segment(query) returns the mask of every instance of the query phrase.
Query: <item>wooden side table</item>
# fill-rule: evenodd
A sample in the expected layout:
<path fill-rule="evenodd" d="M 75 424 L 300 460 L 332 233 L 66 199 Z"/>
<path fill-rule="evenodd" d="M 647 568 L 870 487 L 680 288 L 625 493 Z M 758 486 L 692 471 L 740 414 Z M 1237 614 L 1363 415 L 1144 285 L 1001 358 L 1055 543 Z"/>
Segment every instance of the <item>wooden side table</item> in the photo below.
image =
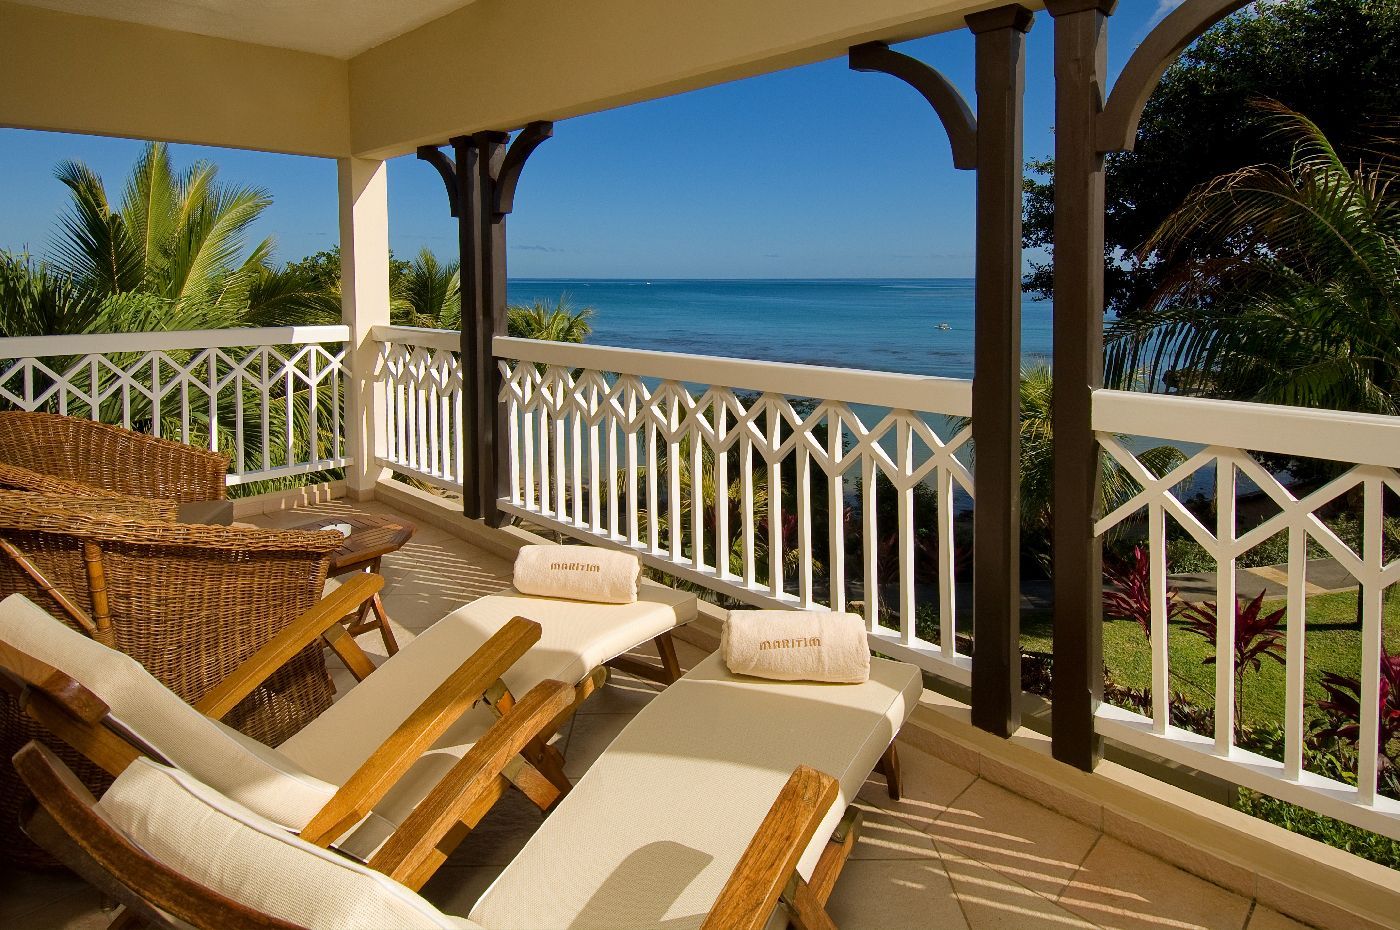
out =
<path fill-rule="evenodd" d="M 338 530 L 346 535 L 344 543 L 330 556 L 329 576 L 334 577 L 357 571 L 380 573 L 382 557 L 403 547 L 415 534 L 416 526 L 404 520 L 367 514 L 326 516 L 292 528 L 304 530 Z M 347 620 L 346 627 L 352 636 L 378 629 L 389 655 L 394 655 L 399 649 L 380 596 L 377 592 L 369 601 L 361 605 L 355 615 Z"/>

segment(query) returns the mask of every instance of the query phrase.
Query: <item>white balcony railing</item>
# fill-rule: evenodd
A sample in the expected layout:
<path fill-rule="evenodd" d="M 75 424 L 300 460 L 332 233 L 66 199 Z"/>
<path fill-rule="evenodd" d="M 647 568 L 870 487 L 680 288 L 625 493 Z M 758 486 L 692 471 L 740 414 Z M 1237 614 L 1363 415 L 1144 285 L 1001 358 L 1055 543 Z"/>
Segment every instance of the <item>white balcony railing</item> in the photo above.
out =
<path fill-rule="evenodd" d="M 380 379 L 386 403 L 385 456 L 379 463 L 400 473 L 451 491 L 461 491 L 465 453 L 462 414 L 462 372 L 459 354 L 461 335 L 456 331 L 405 327 L 377 326 L 372 336 L 380 345 Z"/>
<path fill-rule="evenodd" d="M 1260 791 L 1391 836 L 1400 837 L 1400 802 L 1377 794 L 1384 591 L 1400 579 L 1400 561 L 1387 561 L 1384 551 L 1383 520 L 1385 490 L 1400 492 L 1400 418 L 1102 390 L 1094 393 L 1093 422 L 1100 443 L 1142 489 L 1096 523 L 1100 536 L 1145 513 L 1150 566 L 1152 707 L 1150 717 L 1105 703 L 1096 724 L 1104 735 Z M 1235 612 L 1217 609 L 1213 739 L 1171 724 L 1172 659 L 1168 631 L 1168 519 L 1177 523 L 1216 563 L 1216 605 L 1236 604 L 1236 565 L 1242 555 L 1280 533 L 1287 533 L 1284 748 L 1280 761 L 1235 746 Z M 1358 669 L 1361 714 L 1356 787 L 1307 770 L 1304 766 L 1308 545 L 1318 545 L 1359 584 L 1361 656 Z M 1299 498 L 1251 453 L 1322 460 L 1345 465 L 1343 474 Z M 1143 466 L 1124 439 L 1146 435 L 1194 450 L 1182 464 L 1159 476 Z M 1361 551 L 1354 551 L 1316 512 L 1347 496 L 1361 509 Z M 1182 499 L 1178 489 L 1189 479 L 1200 490 L 1200 475 L 1212 473 L 1214 527 Z M 1248 519 L 1242 511 L 1247 490 L 1253 505 Z"/>
<path fill-rule="evenodd" d="M 630 549 L 658 569 L 758 606 L 827 606 L 841 611 L 859 599 L 877 649 L 966 684 L 971 658 L 958 650 L 955 620 L 960 549 L 954 527 L 971 506 L 972 477 L 964 460 L 970 434 L 971 382 L 937 378 L 500 338 L 494 343 L 505 383 L 510 494 L 499 502 L 502 509 L 535 523 L 591 542 Z M 461 381 L 456 334 L 379 326 L 388 428 L 385 466 L 449 489 L 460 489 L 462 476 Z"/>
<path fill-rule="evenodd" d="M 511 492 L 502 509 L 573 535 L 637 551 L 651 565 L 758 606 L 844 608 L 857 588 L 876 649 L 912 659 L 931 670 L 965 682 L 971 661 L 957 650 L 955 628 L 957 487 L 972 494 L 972 475 L 956 454 L 969 442 L 971 427 L 956 421 L 971 414 L 970 381 L 499 338 L 494 343 L 505 385 L 501 399 L 507 408 Z M 932 525 L 917 526 L 916 488 L 925 481 L 933 490 Z M 883 527 L 876 493 L 893 499 L 894 525 Z M 927 601 L 929 622 L 922 629 L 917 623 L 919 601 Z M 922 547 L 937 567 L 915 563 Z M 882 603 L 888 588 L 894 601 L 890 611 Z"/>
<path fill-rule="evenodd" d="M 969 466 L 972 383 L 951 379 L 497 338 L 509 468 L 501 510 L 591 543 L 632 550 L 657 569 L 756 606 L 860 609 L 867 619 L 873 648 L 956 682 L 968 684 L 972 665 L 956 618 L 970 577 L 972 482 Z M 1103 448 L 1139 489 L 1097 522 L 1096 533 L 1141 535 L 1149 551 L 1151 700 L 1148 714 L 1105 703 L 1095 725 L 1107 737 L 1389 836 L 1400 837 L 1400 803 L 1377 791 L 1385 591 L 1400 580 L 1400 562 L 1386 559 L 1385 497 L 1400 493 L 1400 418 L 1098 390 L 1092 423 Z M 0 400 L 15 407 L 89 417 L 232 453 L 230 484 L 349 465 L 343 436 L 347 327 L 315 327 L 0 339 Z M 1213 737 L 1175 726 L 1171 718 L 1175 661 L 1169 632 L 1167 543 L 1173 532 L 1193 539 L 1216 564 L 1215 602 L 1236 603 L 1236 563 L 1278 533 L 1287 537 L 1284 746 L 1277 760 L 1236 745 L 1233 611 L 1217 611 Z M 376 326 L 386 418 L 382 466 L 447 489 L 461 490 L 465 459 L 459 333 Z M 1355 786 L 1308 769 L 1305 748 L 1311 670 L 1305 648 L 1309 552 L 1324 553 L 1360 585 L 1359 743 Z M 1297 494 L 1276 477 L 1280 457 L 1330 462 L 1341 476 Z M 1159 475 L 1138 459 L 1146 438 L 1182 448 L 1183 463 Z M 1343 539 L 1326 521 L 1338 502 L 1360 515 L 1358 543 Z M 1186 484 L 1215 503 L 1184 499 Z"/>
<path fill-rule="evenodd" d="M 0 400 L 18 409 L 46 411 L 95 419 L 231 454 L 230 484 L 315 472 L 348 464 L 343 437 L 346 326 L 328 326 L 30 337 L 0 339 Z"/>

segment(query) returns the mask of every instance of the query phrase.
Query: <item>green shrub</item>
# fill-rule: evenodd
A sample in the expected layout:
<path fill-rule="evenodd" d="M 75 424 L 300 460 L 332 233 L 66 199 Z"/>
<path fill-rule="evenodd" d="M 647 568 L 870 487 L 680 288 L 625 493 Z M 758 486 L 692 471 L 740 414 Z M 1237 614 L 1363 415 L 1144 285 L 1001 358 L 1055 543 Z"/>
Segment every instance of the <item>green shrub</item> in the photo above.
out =
<path fill-rule="evenodd" d="M 1216 561 L 1193 539 L 1184 537 L 1167 540 L 1167 559 L 1168 571 L 1172 573 L 1207 572 L 1216 570 Z"/>
<path fill-rule="evenodd" d="M 1389 838 L 1322 815 L 1302 807 L 1247 789 L 1241 789 L 1235 806 L 1244 812 L 1293 832 L 1319 841 L 1388 867 L 1400 870 L 1400 842 Z"/>

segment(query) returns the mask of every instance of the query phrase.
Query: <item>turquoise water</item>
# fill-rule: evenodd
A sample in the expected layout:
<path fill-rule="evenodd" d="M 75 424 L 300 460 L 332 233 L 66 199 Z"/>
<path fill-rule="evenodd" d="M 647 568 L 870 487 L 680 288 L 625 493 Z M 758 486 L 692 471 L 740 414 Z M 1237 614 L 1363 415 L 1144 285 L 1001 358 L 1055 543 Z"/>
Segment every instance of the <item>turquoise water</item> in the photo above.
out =
<path fill-rule="evenodd" d="M 514 304 L 541 299 L 552 303 L 565 294 L 574 308 L 588 306 L 594 309 L 592 344 L 967 378 L 973 375 L 973 282 L 969 279 L 751 280 L 600 280 L 510 279 L 507 299 Z M 1023 356 L 1027 362 L 1049 359 L 1051 344 L 1050 303 L 1026 298 L 1023 307 Z"/>

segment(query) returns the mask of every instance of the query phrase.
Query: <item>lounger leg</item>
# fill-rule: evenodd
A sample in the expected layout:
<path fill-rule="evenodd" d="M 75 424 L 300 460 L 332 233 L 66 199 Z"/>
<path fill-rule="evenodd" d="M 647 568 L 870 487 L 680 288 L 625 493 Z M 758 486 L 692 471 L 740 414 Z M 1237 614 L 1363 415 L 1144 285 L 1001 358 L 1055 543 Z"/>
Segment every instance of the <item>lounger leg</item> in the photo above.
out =
<path fill-rule="evenodd" d="M 571 706 L 539 731 L 538 735 L 530 741 L 522 752 L 521 757 L 532 770 L 529 776 L 546 786 L 537 791 L 526 790 L 526 784 L 516 784 L 542 810 L 547 810 L 571 790 L 572 784 L 563 771 L 564 759 L 561 753 L 548 742 L 554 734 L 569 720 L 583 701 L 606 682 L 607 670 L 599 666 L 575 687 L 575 697 Z M 515 699 L 503 681 L 499 681 L 485 693 L 485 700 L 498 716 L 505 714 L 515 705 Z"/>
<path fill-rule="evenodd" d="M 818 904 L 824 907 L 859 837 L 862 816 L 857 808 L 849 807 L 841 819 L 813 869 L 809 886 Z"/>
<path fill-rule="evenodd" d="M 682 676 L 673 638 L 671 632 L 667 631 L 654 639 L 666 678 L 670 679 L 664 683 L 668 684 L 673 683 Z"/>
<path fill-rule="evenodd" d="M 553 747 L 536 740 L 526 747 L 522 755 L 525 759 L 555 790 L 557 794 L 553 801 L 541 805 L 533 796 L 532 798 L 544 811 L 572 789 L 572 783 L 563 771 L 564 760 L 562 755 Z"/>
<path fill-rule="evenodd" d="M 352 635 L 356 636 L 377 628 L 381 635 L 388 655 L 393 656 L 399 649 L 379 593 L 375 593 L 369 601 L 360 605 L 353 620 L 347 625 Z M 376 574 L 380 572 L 381 559 L 376 559 L 365 568 L 367 573 Z M 375 621 L 367 621 L 367 616 L 372 609 Z"/>
<path fill-rule="evenodd" d="M 824 907 L 824 902 L 818 901 L 810 885 L 803 882 L 800 876 L 796 876 L 791 889 L 783 894 L 782 899 L 787 908 L 791 923 L 795 930 L 837 930 L 836 926 Z"/>
<path fill-rule="evenodd" d="M 902 789 L 900 767 L 895 742 L 891 743 L 877 764 L 877 771 L 884 775 L 887 781 L 887 789 L 889 798 L 893 800 L 900 800 L 902 796 Z"/>
<path fill-rule="evenodd" d="M 654 638 L 660 660 L 660 664 L 656 665 L 625 655 L 619 656 L 609 661 L 607 665 L 625 673 L 664 685 L 669 685 L 679 679 L 682 675 L 671 632 L 667 631 Z"/>
<path fill-rule="evenodd" d="M 562 774 L 562 769 L 556 773 L 545 771 L 552 766 L 547 762 L 538 762 L 530 758 L 527 750 L 517 760 L 512 771 L 508 770 L 507 777 L 514 786 L 543 812 L 548 812 L 565 795 L 572 786 Z M 561 779 L 568 788 L 560 788 L 555 778 Z"/>

